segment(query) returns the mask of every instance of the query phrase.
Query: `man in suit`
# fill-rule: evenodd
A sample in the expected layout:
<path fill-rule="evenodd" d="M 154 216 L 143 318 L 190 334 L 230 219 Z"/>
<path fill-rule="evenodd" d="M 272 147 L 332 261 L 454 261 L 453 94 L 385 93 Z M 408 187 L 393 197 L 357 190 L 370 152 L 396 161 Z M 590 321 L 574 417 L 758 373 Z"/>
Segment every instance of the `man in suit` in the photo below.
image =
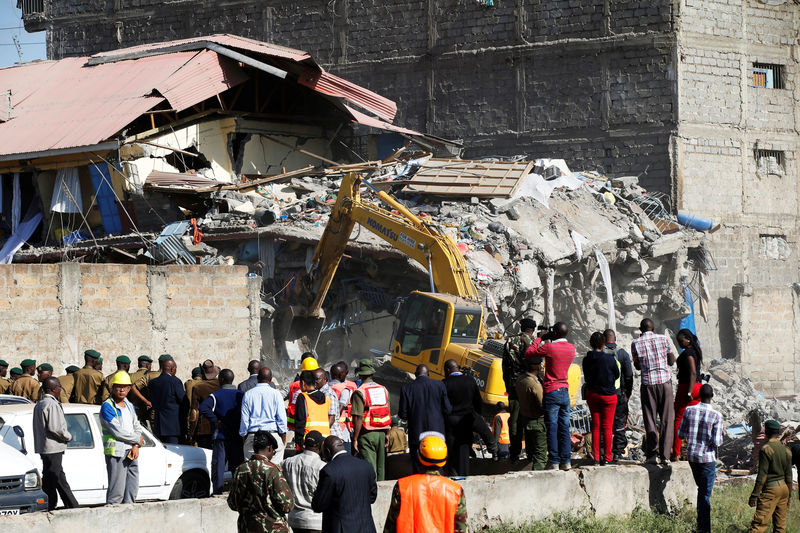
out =
<path fill-rule="evenodd" d="M 335 436 L 329 436 L 323 443 L 323 457 L 328 463 L 320 472 L 318 484 L 311 503 L 313 511 L 322 513 L 322 533 L 342 533 L 349 532 L 376 533 L 371 511 L 371 505 L 377 498 L 376 472 L 368 462 L 348 454 L 341 439 Z"/>
<path fill-rule="evenodd" d="M 444 383 L 452 410 L 446 419 L 446 431 L 448 454 L 448 469 L 452 475 L 469 476 L 469 454 L 473 439 L 473 429 L 475 418 L 481 416 L 482 401 L 476 381 L 470 376 L 463 374 L 455 360 L 449 359 L 444 364 L 445 376 Z"/>
<path fill-rule="evenodd" d="M 186 393 L 181 381 L 175 377 L 176 365 L 174 360 L 170 359 L 164 362 L 163 371 L 160 375 L 149 382 L 150 400 L 153 406 L 154 416 L 153 432 L 163 443 L 172 444 L 178 444 L 183 429 L 187 410 Z"/>
<path fill-rule="evenodd" d="M 253 388 L 257 385 L 258 381 L 258 373 L 261 368 L 261 364 L 259 360 L 251 360 L 248 364 L 247 369 L 250 377 L 238 384 L 238 392 L 244 393 Z"/>
<path fill-rule="evenodd" d="M 403 386 L 401 390 L 399 413 L 399 417 L 408 422 L 408 430 L 409 452 L 415 471 L 419 471 L 419 464 L 416 460 L 420 434 L 427 431 L 433 431 L 443 434 L 445 433 L 445 417 L 451 413 L 451 406 L 444 383 L 429 378 L 429 368 L 424 364 L 419 364 L 415 372 L 416 379 L 412 382 Z"/>

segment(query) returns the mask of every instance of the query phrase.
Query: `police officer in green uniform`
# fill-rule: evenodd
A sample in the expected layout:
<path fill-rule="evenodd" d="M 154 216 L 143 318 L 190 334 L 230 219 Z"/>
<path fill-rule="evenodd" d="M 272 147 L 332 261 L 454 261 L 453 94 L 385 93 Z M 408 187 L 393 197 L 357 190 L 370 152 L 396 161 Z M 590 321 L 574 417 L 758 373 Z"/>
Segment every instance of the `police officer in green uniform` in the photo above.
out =
<path fill-rule="evenodd" d="M 294 505 L 294 500 L 288 484 L 279 467 L 271 462 L 278 444 L 274 437 L 267 431 L 256 431 L 253 440 L 254 453 L 248 461 L 237 467 L 227 501 L 230 508 L 239 513 L 237 528 L 239 533 L 286 533 L 290 531 L 286 517 Z"/>
<path fill-rule="evenodd" d="M 519 400 L 515 386 L 516 382 L 525 372 L 525 366 L 524 362 L 526 349 L 534 342 L 537 322 L 529 318 L 522 318 L 520 322 L 520 334 L 508 339 L 506 343 L 502 362 L 503 378 L 508 396 L 510 417 L 508 421 L 510 438 L 509 459 L 516 462 L 521 452 L 525 428 L 518 427 L 519 415 Z"/>
<path fill-rule="evenodd" d="M 5 394 L 7 390 L 11 384 L 11 380 L 7 376 L 9 364 L 4 360 L 0 359 L 0 394 Z"/>
<path fill-rule="evenodd" d="M 35 372 L 36 361 L 32 359 L 26 359 L 21 362 L 21 367 L 22 373 L 9 388 L 9 394 L 11 394 L 27 398 L 33 402 L 37 401 L 38 394 L 40 386 L 39 383 L 33 376 Z"/>
<path fill-rule="evenodd" d="M 785 533 L 787 513 L 789 508 L 792 483 L 792 458 L 790 450 L 780 442 L 778 438 L 781 430 L 780 424 L 774 420 L 768 420 L 764 426 L 767 441 L 760 450 L 759 455 L 758 472 L 754 488 L 749 500 L 749 505 L 756 508 L 749 533 L 765 533 L 771 518 L 773 526 L 773 533 Z"/>
<path fill-rule="evenodd" d="M 95 404 L 101 404 L 103 377 L 102 373 L 96 369 L 98 359 L 102 356 L 100 353 L 93 349 L 89 349 L 84 352 L 84 359 L 85 363 L 84 367 L 74 373 L 74 385 L 70 401 L 74 403 Z"/>
<path fill-rule="evenodd" d="M 149 371 L 150 373 L 153 360 L 148 355 L 140 355 L 137 359 L 138 369 L 134 372 L 130 374 L 131 379 L 134 384 L 138 383 Z M 138 396 L 134 393 L 132 396 L 131 400 L 135 407 L 136 408 L 137 416 L 141 423 L 144 424 L 148 417 L 147 409 L 152 405 L 150 403 L 141 392 Z M 138 388 L 136 392 L 140 392 Z"/>

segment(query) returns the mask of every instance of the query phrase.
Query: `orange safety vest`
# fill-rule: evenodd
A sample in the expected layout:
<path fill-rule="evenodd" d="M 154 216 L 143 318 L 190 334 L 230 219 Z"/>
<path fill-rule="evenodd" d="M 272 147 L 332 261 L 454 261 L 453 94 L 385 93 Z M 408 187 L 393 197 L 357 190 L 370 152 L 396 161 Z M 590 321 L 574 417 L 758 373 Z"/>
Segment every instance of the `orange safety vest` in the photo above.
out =
<path fill-rule="evenodd" d="M 352 432 L 353 430 L 352 419 L 351 415 L 352 405 L 351 401 L 353 392 L 355 392 L 357 388 L 355 382 L 348 380 L 346 382 L 333 384 L 331 387 L 336 393 L 340 400 L 342 391 L 346 389 L 350 390 L 351 396 L 347 404 L 345 412 L 341 414 L 338 420 L 341 429 Z"/>
<path fill-rule="evenodd" d="M 397 520 L 396 529 L 397 533 L 454 533 L 456 513 L 463 488 L 457 483 L 445 477 L 431 474 L 416 474 L 397 480 L 400 496 L 400 510 Z"/>
<path fill-rule="evenodd" d="M 300 392 L 300 379 L 291 383 L 289 387 L 289 403 L 287 407 L 287 424 L 289 429 L 294 430 L 295 426 L 295 420 L 294 420 L 296 405 L 296 399 Z"/>
<path fill-rule="evenodd" d="M 497 444 L 510 444 L 510 437 L 508 421 L 511 413 L 506 412 L 502 412 L 497 414 L 493 420 L 492 429 L 493 434 L 497 440 Z M 496 422 L 499 417 L 501 421 L 500 435 L 494 434 Z"/>
<path fill-rule="evenodd" d="M 371 381 L 363 384 L 357 389 L 361 394 L 364 399 L 364 408 L 363 425 L 366 430 L 383 430 L 391 427 L 391 415 L 388 402 L 389 398 L 388 392 L 386 388 L 379 384 Z"/>
<path fill-rule="evenodd" d="M 305 422 L 304 435 L 314 430 L 318 431 L 325 437 L 330 435 L 329 413 L 331 402 L 330 398 L 326 397 L 324 404 L 319 404 L 309 397 L 308 393 L 303 392 L 299 394 L 305 397 L 306 409 L 307 414 Z"/>

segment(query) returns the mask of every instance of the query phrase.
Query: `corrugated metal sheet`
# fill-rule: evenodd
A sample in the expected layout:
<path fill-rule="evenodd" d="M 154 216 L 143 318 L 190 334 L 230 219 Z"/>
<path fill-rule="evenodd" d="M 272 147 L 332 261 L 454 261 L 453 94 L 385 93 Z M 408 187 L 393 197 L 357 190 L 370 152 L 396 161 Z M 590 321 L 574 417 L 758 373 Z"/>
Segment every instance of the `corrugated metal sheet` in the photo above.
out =
<path fill-rule="evenodd" d="M 155 87 L 168 101 L 172 109 L 181 111 L 243 82 L 249 78 L 242 69 L 238 67 L 234 61 L 207 50 L 203 50 L 162 83 Z"/>
<path fill-rule="evenodd" d="M 90 57 L 90 63 L 116 61 L 131 55 L 142 57 L 148 54 L 170 53 L 173 49 L 203 49 L 206 42 L 212 42 L 242 51 L 247 51 L 286 59 L 296 62 L 308 62 L 317 65 L 307 52 L 247 38 L 228 34 L 211 35 L 157 43 L 148 44 L 116 50 L 98 53 Z"/>
<path fill-rule="evenodd" d="M 316 72 L 309 69 L 298 79 L 299 83 L 323 94 L 344 99 L 364 109 L 373 113 L 386 122 L 392 122 L 396 116 L 397 110 L 396 103 L 369 90 L 327 72 Z"/>
<path fill-rule="evenodd" d="M 424 135 L 419 132 L 393 125 L 389 123 L 367 115 L 349 106 L 345 105 L 346 110 L 351 114 L 357 123 L 372 127 L 405 134 L 417 136 Z"/>
<path fill-rule="evenodd" d="M 193 52 L 189 51 L 86 67 L 86 58 L 69 58 L 52 62 L 38 62 L 0 70 L 0 90 L 10 89 L 12 93 L 12 119 L 0 124 L 0 155 L 24 153 L 93 145 L 112 137 L 137 118 L 164 100 L 160 93 L 179 106 L 190 106 L 246 79 L 240 69 L 212 52 Z"/>

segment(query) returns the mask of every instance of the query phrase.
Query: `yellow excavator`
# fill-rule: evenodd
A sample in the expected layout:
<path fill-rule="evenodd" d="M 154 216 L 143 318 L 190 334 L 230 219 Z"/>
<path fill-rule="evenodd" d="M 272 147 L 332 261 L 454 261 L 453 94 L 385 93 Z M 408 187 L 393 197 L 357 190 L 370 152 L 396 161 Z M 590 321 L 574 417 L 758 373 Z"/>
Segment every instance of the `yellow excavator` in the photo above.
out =
<path fill-rule="evenodd" d="M 307 282 L 313 301 L 305 308 L 293 307 L 292 330 L 309 332 L 320 329 L 325 318 L 322 305 L 332 282 L 348 240 L 356 223 L 380 237 L 427 269 L 430 279 L 430 292 L 414 291 L 403 301 L 398 313 L 399 324 L 392 342 L 391 361 L 393 366 L 411 373 L 422 362 L 428 366 L 433 379 L 444 379 L 444 362 L 453 358 L 464 371 L 472 375 L 478 384 L 484 402 L 493 405 L 500 401 L 508 403 L 502 372 L 503 340 L 487 339 L 487 331 L 477 289 L 470 276 L 464 259 L 453 241 L 436 223 L 419 218 L 385 191 L 380 191 L 353 172 L 344 176 L 327 225 L 315 251 Z M 360 197 L 361 185 L 369 186 L 381 201 L 393 210 L 388 210 Z"/>

